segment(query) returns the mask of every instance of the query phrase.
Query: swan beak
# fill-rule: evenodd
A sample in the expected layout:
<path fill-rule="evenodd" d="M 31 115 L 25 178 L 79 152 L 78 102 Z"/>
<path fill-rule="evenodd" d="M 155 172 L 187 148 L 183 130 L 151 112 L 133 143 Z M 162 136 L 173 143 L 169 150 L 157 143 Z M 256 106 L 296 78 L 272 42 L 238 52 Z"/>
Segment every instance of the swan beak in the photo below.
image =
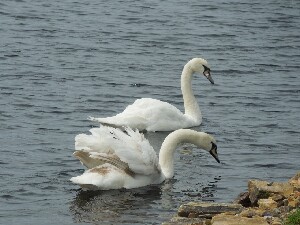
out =
<path fill-rule="evenodd" d="M 212 77 L 210 73 L 210 70 L 208 69 L 204 71 L 203 74 L 213 85 L 214 83 L 214 79 L 213 81 Z"/>
<path fill-rule="evenodd" d="M 220 162 L 220 161 L 218 157 L 217 150 L 217 145 L 213 143 L 212 144 L 212 148 L 209 152 L 216 160 L 219 164 Z"/>

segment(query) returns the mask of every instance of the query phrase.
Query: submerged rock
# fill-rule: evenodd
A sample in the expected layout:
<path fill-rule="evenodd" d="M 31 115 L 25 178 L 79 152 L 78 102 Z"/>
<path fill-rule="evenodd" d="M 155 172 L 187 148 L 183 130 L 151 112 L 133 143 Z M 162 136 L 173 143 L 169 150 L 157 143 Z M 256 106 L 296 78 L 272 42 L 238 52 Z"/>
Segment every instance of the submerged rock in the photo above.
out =
<path fill-rule="evenodd" d="M 191 203 L 184 204 L 179 207 L 178 212 L 178 216 L 185 217 L 189 217 L 208 218 L 212 218 L 214 215 L 226 212 L 227 213 L 232 214 L 236 214 L 242 211 L 242 205 L 238 204 L 223 203 L 203 202 L 189 202 Z"/>

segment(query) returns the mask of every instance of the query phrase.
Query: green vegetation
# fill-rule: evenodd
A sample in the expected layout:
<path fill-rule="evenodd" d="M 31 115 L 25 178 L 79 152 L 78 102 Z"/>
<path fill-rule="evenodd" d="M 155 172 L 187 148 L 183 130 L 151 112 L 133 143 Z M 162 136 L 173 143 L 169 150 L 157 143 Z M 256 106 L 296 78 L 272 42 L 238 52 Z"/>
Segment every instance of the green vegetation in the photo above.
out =
<path fill-rule="evenodd" d="M 297 209 L 296 211 L 288 215 L 288 216 L 284 224 L 285 225 L 300 225 L 300 209 Z"/>

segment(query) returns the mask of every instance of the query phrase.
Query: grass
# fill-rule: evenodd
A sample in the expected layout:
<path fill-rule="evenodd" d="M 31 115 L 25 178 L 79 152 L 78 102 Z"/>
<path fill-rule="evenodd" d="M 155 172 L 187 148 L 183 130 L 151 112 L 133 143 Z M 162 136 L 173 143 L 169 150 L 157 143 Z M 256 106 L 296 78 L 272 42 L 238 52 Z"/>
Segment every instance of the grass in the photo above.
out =
<path fill-rule="evenodd" d="M 284 224 L 285 225 L 300 225 L 300 209 L 297 209 L 297 210 L 289 215 L 288 216 Z"/>

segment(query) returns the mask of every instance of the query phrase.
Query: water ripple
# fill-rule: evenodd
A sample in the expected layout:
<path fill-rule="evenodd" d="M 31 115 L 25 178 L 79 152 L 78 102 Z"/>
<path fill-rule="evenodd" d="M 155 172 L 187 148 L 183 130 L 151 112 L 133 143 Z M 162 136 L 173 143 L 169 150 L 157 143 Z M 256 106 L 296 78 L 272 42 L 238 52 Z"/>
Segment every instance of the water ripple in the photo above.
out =
<path fill-rule="evenodd" d="M 188 3 L 180 1 L 126 1 L 109 2 L 92 0 L 84 3 L 76 0 L 64 1 L 5 0 L 0 2 L 1 27 L 0 70 L 0 103 L 1 179 L 0 184 L 1 198 L 5 203 L 1 208 L 0 223 L 12 224 L 19 220 L 29 224 L 51 224 L 54 215 L 61 224 L 88 223 L 115 224 L 160 224 L 176 212 L 179 203 L 191 201 L 231 201 L 240 192 L 246 190 L 247 180 L 253 178 L 279 180 L 287 180 L 299 169 L 299 133 L 300 127 L 299 84 L 299 12 L 300 6 L 299 1 L 223 1 L 215 0 L 203 3 L 193 0 Z M 79 133 L 86 133 L 91 128 L 100 124 L 87 120 L 88 116 L 111 116 L 121 111 L 137 98 L 150 97 L 169 102 L 184 111 L 180 85 L 180 75 L 185 62 L 194 57 L 204 57 L 209 61 L 216 84 L 212 85 L 201 75 L 195 75 L 192 82 L 195 95 L 199 102 L 203 117 L 202 125 L 193 129 L 209 132 L 216 137 L 222 164 L 216 164 L 208 155 L 193 148 L 181 149 L 175 154 L 175 178 L 160 185 L 151 186 L 136 190 L 122 190 L 99 192 L 84 192 L 69 182 L 69 178 L 82 173 L 84 169 L 72 155 L 74 148 L 74 136 Z M 145 134 L 157 151 L 167 132 Z"/>

